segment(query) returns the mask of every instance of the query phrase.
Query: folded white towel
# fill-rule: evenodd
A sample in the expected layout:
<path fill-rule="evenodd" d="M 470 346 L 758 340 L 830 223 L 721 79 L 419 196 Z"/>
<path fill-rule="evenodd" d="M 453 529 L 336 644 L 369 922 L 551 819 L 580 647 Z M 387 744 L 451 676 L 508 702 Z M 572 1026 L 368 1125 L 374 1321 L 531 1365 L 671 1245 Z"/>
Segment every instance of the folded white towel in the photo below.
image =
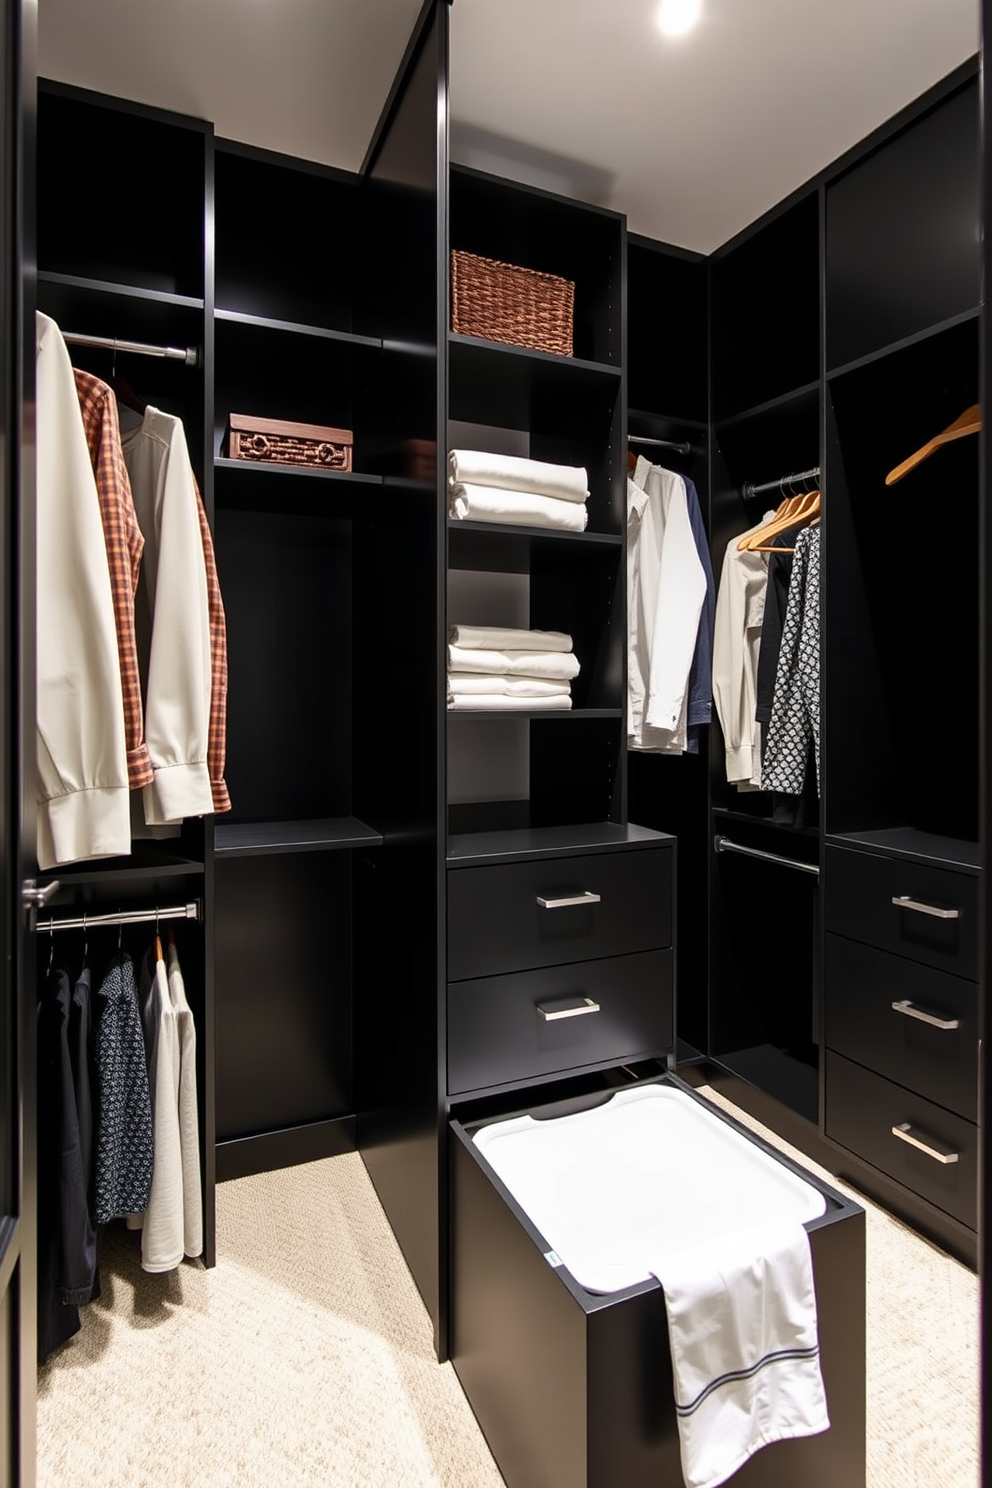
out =
<path fill-rule="evenodd" d="M 505 490 L 527 492 L 573 502 L 584 502 L 589 495 L 587 469 L 535 461 L 525 458 L 471 450 L 452 450 L 449 454 L 449 485 L 464 483 L 499 487 Z"/>
<path fill-rule="evenodd" d="M 579 674 L 580 664 L 573 653 L 545 653 L 532 651 L 510 650 L 505 651 L 469 649 L 448 645 L 448 672 L 453 673 L 469 673 L 519 677 L 523 676 L 565 681 L 571 680 Z"/>
<path fill-rule="evenodd" d="M 829 1427 L 819 1356 L 816 1305 L 809 1240 L 803 1225 L 793 1222 L 723 1236 L 703 1248 L 668 1256 L 650 1268 L 664 1289 L 670 1339 L 683 1473 L 687 1488 L 715 1488 L 731 1477 L 759 1448 L 772 1442 L 818 1434 Z"/>
<path fill-rule="evenodd" d="M 539 710 L 543 711 L 560 710 L 568 710 L 572 708 L 572 698 L 568 695 L 537 697 L 522 697 L 508 696 L 502 693 L 492 693 L 483 695 L 459 695 L 448 697 L 448 708 L 454 710 L 474 709 L 479 710 L 504 711 Z"/>
<path fill-rule="evenodd" d="M 570 685 L 569 681 L 547 680 L 530 677 L 514 677 L 483 674 L 453 673 L 448 676 L 448 695 L 489 695 L 500 693 L 510 696 L 533 698 L 569 695 Z"/>
<path fill-rule="evenodd" d="M 505 650 L 549 652 L 571 652 L 573 648 L 572 637 L 566 633 L 485 626 L 450 625 L 447 637 L 449 644 L 469 649 L 490 650 Z"/>
<path fill-rule="evenodd" d="M 490 486 L 467 484 L 457 484 L 449 488 L 449 514 L 458 519 L 502 524 L 521 525 L 582 532 L 587 526 L 587 510 L 584 503 Z"/>

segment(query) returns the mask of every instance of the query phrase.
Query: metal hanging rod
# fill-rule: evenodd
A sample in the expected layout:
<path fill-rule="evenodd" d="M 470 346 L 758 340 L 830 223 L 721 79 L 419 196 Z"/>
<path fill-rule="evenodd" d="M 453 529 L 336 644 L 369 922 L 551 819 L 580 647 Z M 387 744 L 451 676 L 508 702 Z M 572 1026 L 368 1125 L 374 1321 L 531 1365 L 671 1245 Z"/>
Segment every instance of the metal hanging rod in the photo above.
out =
<path fill-rule="evenodd" d="M 819 877 L 820 870 L 817 865 L 804 863 L 787 857 L 738 844 L 724 836 L 717 835 L 714 840 L 715 850 L 719 853 L 727 852 L 765 861 Z"/>
<path fill-rule="evenodd" d="M 200 362 L 200 350 L 196 347 L 179 348 L 79 333 L 63 332 L 63 338 L 66 343 L 109 350 L 117 352 L 142 355 L 176 361 L 181 361 L 188 366 L 198 366 Z"/>
<path fill-rule="evenodd" d="M 662 448 L 674 451 L 686 457 L 693 453 L 693 447 L 689 441 L 673 441 L 643 436 L 628 435 L 628 444 L 641 446 Z"/>
<path fill-rule="evenodd" d="M 773 491 L 785 492 L 786 488 L 819 480 L 821 471 L 819 466 L 803 471 L 784 476 L 779 479 L 755 485 L 752 481 L 744 484 L 743 489 L 743 496 L 747 499 Z M 797 490 L 791 494 L 800 494 Z"/>
<path fill-rule="evenodd" d="M 153 910 L 129 911 L 58 918 L 52 917 L 45 921 L 39 921 L 36 927 L 39 933 L 79 929 L 86 930 L 102 926 L 122 926 L 174 920 L 201 920 L 201 906 L 199 901 L 193 901 L 184 905 Z"/>

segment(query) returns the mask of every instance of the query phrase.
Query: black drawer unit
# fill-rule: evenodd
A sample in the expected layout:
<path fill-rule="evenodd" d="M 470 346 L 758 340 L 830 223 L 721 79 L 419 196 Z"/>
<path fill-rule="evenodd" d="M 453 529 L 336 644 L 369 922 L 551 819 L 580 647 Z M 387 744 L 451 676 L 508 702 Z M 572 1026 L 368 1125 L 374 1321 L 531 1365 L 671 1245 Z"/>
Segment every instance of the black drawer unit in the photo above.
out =
<path fill-rule="evenodd" d="M 825 938 L 826 1003 L 824 1036 L 828 1047 L 971 1121 L 977 1110 L 978 1029 L 976 984 L 910 960 L 828 933 Z"/>
<path fill-rule="evenodd" d="M 666 1054 L 674 1045 L 673 952 L 655 951 L 453 983 L 448 988 L 448 1089 L 453 1095 L 584 1067 Z"/>
<path fill-rule="evenodd" d="M 826 850 L 825 895 L 825 922 L 827 930 L 969 979 L 977 978 L 977 882 L 972 876 L 913 862 L 828 846 Z"/>
<path fill-rule="evenodd" d="M 978 1126 L 833 1052 L 827 1052 L 825 1135 L 972 1229 L 977 1228 L 977 1188 Z"/>
<path fill-rule="evenodd" d="M 666 849 L 584 855 L 451 870 L 448 876 L 448 981 L 457 981 L 596 958 L 619 956 L 672 945 L 673 903 L 673 853 Z"/>

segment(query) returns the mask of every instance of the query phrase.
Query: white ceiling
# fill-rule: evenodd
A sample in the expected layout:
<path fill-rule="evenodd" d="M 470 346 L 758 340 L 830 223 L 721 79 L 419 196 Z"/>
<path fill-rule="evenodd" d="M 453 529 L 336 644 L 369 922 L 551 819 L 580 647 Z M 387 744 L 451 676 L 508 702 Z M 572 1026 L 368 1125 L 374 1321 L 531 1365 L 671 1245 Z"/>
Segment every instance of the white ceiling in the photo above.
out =
<path fill-rule="evenodd" d="M 979 0 L 705 0 L 701 24 L 684 38 L 665 40 L 653 25 L 657 0 L 455 0 L 452 12 L 452 111 L 454 157 L 625 211 L 632 230 L 703 251 L 715 248 L 977 50 Z M 43 75 L 211 119 L 221 135 L 350 169 L 359 165 L 422 0 L 40 0 L 40 69 Z"/>

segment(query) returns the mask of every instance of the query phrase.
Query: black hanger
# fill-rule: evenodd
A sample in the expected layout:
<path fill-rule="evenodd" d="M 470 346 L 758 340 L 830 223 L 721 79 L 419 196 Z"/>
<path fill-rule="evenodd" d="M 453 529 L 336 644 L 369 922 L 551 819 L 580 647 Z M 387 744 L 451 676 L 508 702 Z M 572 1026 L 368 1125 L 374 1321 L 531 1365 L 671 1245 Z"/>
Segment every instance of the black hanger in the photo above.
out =
<path fill-rule="evenodd" d="M 118 403 L 123 405 L 140 415 L 144 416 L 148 405 L 146 400 L 142 399 L 125 377 L 117 374 L 117 349 L 115 341 L 113 353 L 111 376 L 109 382 L 111 388 L 117 397 Z"/>

